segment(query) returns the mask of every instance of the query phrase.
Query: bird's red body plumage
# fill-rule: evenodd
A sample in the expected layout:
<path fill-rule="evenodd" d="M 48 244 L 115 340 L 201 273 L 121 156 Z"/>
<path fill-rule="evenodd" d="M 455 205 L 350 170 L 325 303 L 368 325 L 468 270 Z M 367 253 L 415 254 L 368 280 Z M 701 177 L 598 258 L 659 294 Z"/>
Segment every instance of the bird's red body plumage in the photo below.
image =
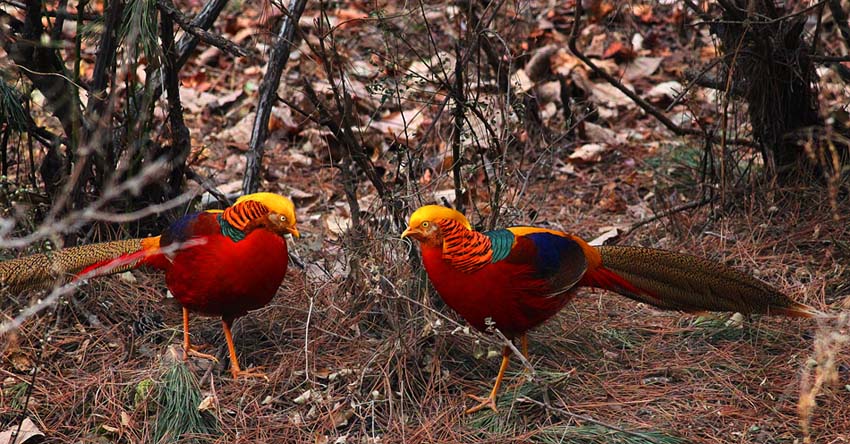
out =
<path fill-rule="evenodd" d="M 490 263 L 471 273 L 461 272 L 444 259 L 442 249 L 438 247 L 423 245 L 422 250 L 423 263 L 433 285 L 447 305 L 459 314 L 475 328 L 483 331 L 487 330 L 487 318 L 507 337 L 517 336 L 540 324 L 557 313 L 573 296 L 573 291 L 567 291 L 551 296 L 547 296 L 551 291 L 551 282 L 544 278 L 535 278 L 536 270 L 529 263 L 513 263 L 505 261 Z"/>
<path fill-rule="evenodd" d="M 200 246 L 179 251 L 165 269 L 167 286 L 177 300 L 191 311 L 203 314 L 235 318 L 262 307 L 270 302 L 284 278 L 287 269 L 288 259 L 286 241 L 281 237 L 269 231 L 261 229 L 253 231 L 237 243 L 220 232 L 204 236 Z"/>

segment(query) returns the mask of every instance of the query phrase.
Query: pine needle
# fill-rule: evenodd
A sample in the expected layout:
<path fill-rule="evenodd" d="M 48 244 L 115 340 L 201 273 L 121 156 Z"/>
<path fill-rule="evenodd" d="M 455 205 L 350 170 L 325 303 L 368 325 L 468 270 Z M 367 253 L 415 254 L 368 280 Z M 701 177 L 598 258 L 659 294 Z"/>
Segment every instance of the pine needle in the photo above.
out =
<path fill-rule="evenodd" d="M 652 431 L 639 431 L 654 441 L 647 440 L 637 436 L 609 429 L 596 425 L 591 424 L 579 426 L 556 426 L 548 428 L 542 431 L 533 438 L 534 442 L 545 444 L 556 443 L 587 444 L 651 444 L 656 443 L 671 444 L 684 443 L 683 439 Z"/>
<path fill-rule="evenodd" d="M 159 443 L 184 442 L 199 443 L 208 442 L 207 436 L 217 436 L 220 432 L 218 420 L 211 414 L 198 408 L 202 398 L 198 382 L 194 375 L 182 361 L 172 362 L 162 376 L 162 380 L 157 386 L 157 399 L 158 409 L 155 423 L 154 442 Z"/>
<path fill-rule="evenodd" d="M 130 0 L 124 10 L 120 31 L 121 39 L 131 47 L 132 56 L 136 56 L 139 48 L 151 66 L 159 66 L 161 58 L 161 49 L 158 43 L 159 36 L 158 31 L 158 12 L 156 6 L 156 0 Z"/>
<path fill-rule="evenodd" d="M 6 121 L 12 131 L 22 132 L 27 129 L 27 115 L 21 105 L 23 102 L 18 91 L 0 78 L 0 121 Z"/>

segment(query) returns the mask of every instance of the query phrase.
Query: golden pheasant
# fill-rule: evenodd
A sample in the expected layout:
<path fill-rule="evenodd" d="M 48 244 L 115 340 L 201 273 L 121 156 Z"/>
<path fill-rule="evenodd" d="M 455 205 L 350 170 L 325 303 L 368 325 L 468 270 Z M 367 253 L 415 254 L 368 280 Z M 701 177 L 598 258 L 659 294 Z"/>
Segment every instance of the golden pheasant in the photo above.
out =
<path fill-rule="evenodd" d="M 0 285 L 12 291 L 48 287 L 66 278 L 84 278 L 107 275 L 144 266 L 164 270 L 167 287 L 183 307 L 184 359 L 191 355 L 212 359 L 216 358 L 199 352 L 190 345 L 188 322 L 190 311 L 221 318 L 231 360 L 231 372 L 234 378 L 241 376 L 265 376 L 261 373 L 240 370 L 231 332 L 233 320 L 265 305 L 272 299 L 283 280 L 288 266 L 287 244 L 284 235 L 298 236 L 294 206 L 288 198 L 272 193 L 256 193 L 240 197 L 234 205 L 224 210 L 211 210 L 187 215 L 177 220 L 159 236 L 140 239 L 125 240 L 67 248 L 51 254 L 40 254 L 0 263 Z"/>
<path fill-rule="evenodd" d="M 411 237 L 420 243 L 423 262 L 430 280 L 446 304 L 478 330 L 486 331 L 491 324 L 510 339 L 520 338 L 523 354 L 527 354 L 526 332 L 555 315 L 573 296 L 577 287 L 602 288 L 660 308 L 687 312 L 720 311 L 806 317 L 822 314 L 809 306 L 795 302 L 769 285 L 727 266 L 694 256 L 650 248 L 619 246 L 593 247 L 574 235 L 555 230 L 521 226 L 485 232 L 473 231 L 468 220 L 456 210 L 429 204 L 414 212 L 402 237 Z M 472 413 L 487 407 L 497 411 L 495 400 L 511 355 L 510 347 L 504 346 L 502 361 L 493 389 L 487 397 L 469 396 L 479 403 L 465 412 Z"/>

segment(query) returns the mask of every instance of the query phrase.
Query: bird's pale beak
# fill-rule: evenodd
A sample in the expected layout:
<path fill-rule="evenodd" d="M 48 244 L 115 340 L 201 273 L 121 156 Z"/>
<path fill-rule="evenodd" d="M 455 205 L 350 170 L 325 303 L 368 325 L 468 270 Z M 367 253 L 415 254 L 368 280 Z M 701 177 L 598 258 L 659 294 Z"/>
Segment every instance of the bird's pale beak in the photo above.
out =
<path fill-rule="evenodd" d="M 287 232 L 291 234 L 292 236 L 296 238 L 300 238 L 300 234 L 298 230 L 294 226 L 292 227 L 287 228 Z"/>
<path fill-rule="evenodd" d="M 402 233 L 401 238 L 403 239 L 415 233 L 417 231 L 412 228 L 413 227 L 409 227 Z"/>

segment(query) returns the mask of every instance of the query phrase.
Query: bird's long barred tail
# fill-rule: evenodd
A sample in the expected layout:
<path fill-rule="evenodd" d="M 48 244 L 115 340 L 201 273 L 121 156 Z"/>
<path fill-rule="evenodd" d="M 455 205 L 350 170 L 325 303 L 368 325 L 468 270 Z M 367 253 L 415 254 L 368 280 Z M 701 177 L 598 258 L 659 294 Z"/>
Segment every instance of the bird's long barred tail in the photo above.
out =
<path fill-rule="evenodd" d="M 142 247 L 142 239 L 130 239 L 68 248 L 49 253 L 38 254 L 21 258 L 0 262 L 0 289 L 5 289 L 12 292 L 19 292 L 30 289 L 42 289 L 66 282 L 85 269 L 93 264 L 113 259 L 122 255 L 139 251 Z M 126 263 L 111 269 L 109 273 L 115 273 L 134 268 L 135 263 Z"/>
<path fill-rule="evenodd" d="M 248 200 L 229 207 L 222 213 L 222 217 L 231 225 L 240 231 L 244 231 L 247 226 L 251 221 L 256 220 L 269 214 L 269 209 L 264 205 L 255 201 Z"/>
<path fill-rule="evenodd" d="M 442 220 L 440 225 L 443 236 L 443 258 L 451 262 L 454 267 L 462 272 L 471 273 L 490 263 L 493 254 L 490 238 L 481 233 L 468 230 L 461 224 L 453 220 Z"/>
<path fill-rule="evenodd" d="M 602 257 L 602 267 L 588 272 L 584 280 L 585 285 L 603 288 L 617 292 L 627 297 L 665 309 L 693 312 L 704 311 L 719 311 L 781 315 L 800 317 L 814 317 L 824 315 L 812 307 L 795 302 L 773 287 L 757 279 L 725 265 L 699 257 L 662 250 L 638 247 L 616 246 L 598 247 Z"/>

